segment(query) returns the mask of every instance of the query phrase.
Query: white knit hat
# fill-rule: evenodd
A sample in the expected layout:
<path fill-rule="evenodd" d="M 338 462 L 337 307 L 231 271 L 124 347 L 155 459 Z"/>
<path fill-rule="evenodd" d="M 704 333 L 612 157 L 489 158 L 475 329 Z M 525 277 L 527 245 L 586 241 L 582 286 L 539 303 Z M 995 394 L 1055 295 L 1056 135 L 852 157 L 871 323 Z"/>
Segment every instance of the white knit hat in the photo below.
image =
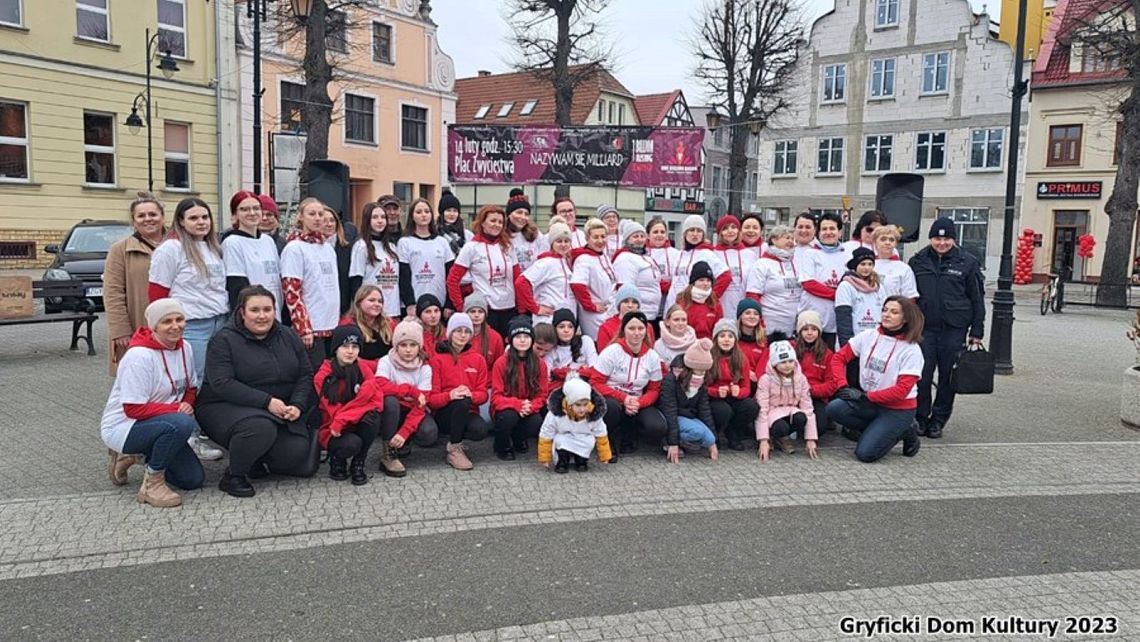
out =
<path fill-rule="evenodd" d="M 774 366 L 782 362 L 789 361 L 797 361 L 796 353 L 790 342 L 786 341 L 776 341 L 770 345 L 769 349 L 770 353 L 769 362 L 769 366 Z"/>
<path fill-rule="evenodd" d="M 562 387 L 563 393 L 568 404 L 572 404 L 584 400 L 590 400 L 592 391 L 590 385 L 582 379 L 576 376 L 572 376 L 567 378 Z"/>
<path fill-rule="evenodd" d="M 165 317 L 171 314 L 179 314 L 185 316 L 184 309 L 178 300 L 171 298 L 162 298 L 156 300 L 148 305 L 144 313 L 147 324 L 152 330 L 156 328 L 160 321 Z"/>
<path fill-rule="evenodd" d="M 681 237 L 683 238 L 685 233 L 690 229 L 699 229 L 707 233 L 707 227 L 704 218 L 699 215 L 694 214 L 686 217 L 682 223 L 681 228 Z"/>
<path fill-rule="evenodd" d="M 631 235 L 639 232 L 642 233 L 646 233 L 646 228 L 640 223 L 636 221 L 628 219 L 624 219 L 619 224 L 619 232 L 622 242 L 625 243 Z"/>
<path fill-rule="evenodd" d="M 570 228 L 564 223 L 555 223 L 550 226 L 548 234 L 548 241 L 552 242 L 561 238 L 565 238 L 569 239 L 572 238 Z"/>

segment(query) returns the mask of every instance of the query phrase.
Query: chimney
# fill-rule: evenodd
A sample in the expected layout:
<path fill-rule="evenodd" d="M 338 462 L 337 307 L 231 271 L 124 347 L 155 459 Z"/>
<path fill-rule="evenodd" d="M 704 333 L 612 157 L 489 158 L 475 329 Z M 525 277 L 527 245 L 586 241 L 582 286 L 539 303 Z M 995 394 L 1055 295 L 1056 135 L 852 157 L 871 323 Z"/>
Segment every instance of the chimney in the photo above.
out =
<path fill-rule="evenodd" d="M 477 73 L 478 77 L 488 77 L 492 75 L 492 72 L 488 70 L 478 70 Z"/>

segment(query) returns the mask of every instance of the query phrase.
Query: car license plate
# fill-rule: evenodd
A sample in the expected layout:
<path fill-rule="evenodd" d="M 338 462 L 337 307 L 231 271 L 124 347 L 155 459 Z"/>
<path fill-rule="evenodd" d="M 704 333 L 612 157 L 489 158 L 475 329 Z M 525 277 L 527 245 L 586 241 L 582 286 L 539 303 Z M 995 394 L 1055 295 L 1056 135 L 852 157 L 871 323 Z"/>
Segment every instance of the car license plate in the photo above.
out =
<path fill-rule="evenodd" d="M 89 297 L 94 296 L 103 296 L 103 287 L 89 287 L 85 289 L 85 295 Z"/>

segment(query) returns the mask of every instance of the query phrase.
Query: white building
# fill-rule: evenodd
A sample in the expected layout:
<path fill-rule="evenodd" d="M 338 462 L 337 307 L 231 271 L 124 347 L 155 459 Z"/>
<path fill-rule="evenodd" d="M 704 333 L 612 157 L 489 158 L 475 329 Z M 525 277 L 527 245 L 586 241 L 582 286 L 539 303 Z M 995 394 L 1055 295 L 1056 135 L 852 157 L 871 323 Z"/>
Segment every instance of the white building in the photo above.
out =
<path fill-rule="evenodd" d="M 777 209 L 780 220 L 804 210 L 840 210 L 846 206 L 852 219 L 874 206 L 878 178 L 889 172 L 915 172 L 925 177 L 921 243 L 925 244 L 925 229 L 937 216 L 949 216 L 959 223 L 958 242 L 981 259 L 990 274 L 996 275 L 1000 254 L 1013 54 L 1009 46 L 998 39 L 987 14 L 974 14 L 966 0 L 837 0 L 835 9 L 814 22 L 790 91 L 791 107 L 772 120 L 761 135 L 759 207 Z"/>

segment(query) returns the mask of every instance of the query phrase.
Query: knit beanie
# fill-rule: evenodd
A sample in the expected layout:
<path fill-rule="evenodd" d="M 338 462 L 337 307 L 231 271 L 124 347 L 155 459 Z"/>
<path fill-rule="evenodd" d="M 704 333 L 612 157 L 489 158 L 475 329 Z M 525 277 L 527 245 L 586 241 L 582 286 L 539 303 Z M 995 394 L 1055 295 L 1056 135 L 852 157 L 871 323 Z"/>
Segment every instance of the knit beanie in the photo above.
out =
<path fill-rule="evenodd" d="M 949 218 L 943 217 L 935 220 L 930 229 L 928 238 L 943 238 L 956 239 L 956 234 L 954 222 Z"/>
<path fill-rule="evenodd" d="M 863 247 L 858 247 L 853 252 L 852 257 L 846 264 L 847 270 L 855 271 L 859 264 L 868 260 L 873 263 L 875 260 L 875 252 L 869 248 Z"/>
<path fill-rule="evenodd" d="M 636 233 L 646 233 L 646 228 L 640 223 L 634 220 L 624 219 L 619 224 L 619 234 L 623 244 L 627 242 L 630 236 Z"/>
<path fill-rule="evenodd" d="M 581 401 L 590 400 L 592 391 L 590 385 L 584 380 L 576 376 L 569 376 L 563 384 L 562 389 L 565 399 L 568 404 L 572 404 Z"/>
<path fill-rule="evenodd" d="M 430 307 L 438 307 L 442 312 L 443 305 L 437 297 L 429 293 L 428 294 L 424 294 L 419 297 L 416 304 L 416 316 L 418 317 L 422 316 L 423 312 Z"/>
<path fill-rule="evenodd" d="M 564 223 L 555 223 L 550 226 L 548 233 L 547 240 L 551 243 L 562 238 L 571 239 L 572 235 L 569 227 Z"/>
<path fill-rule="evenodd" d="M 820 314 L 813 310 L 803 310 L 798 316 L 796 323 L 796 332 L 798 333 L 804 327 L 810 325 L 822 331 L 823 326 Z"/>
<path fill-rule="evenodd" d="M 441 214 L 448 209 L 454 209 L 462 211 L 461 203 L 457 197 L 452 192 L 449 188 L 443 188 L 441 196 L 438 205 L 437 212 Z"/>
<path fill-rule="evenodd" d="M 705 232 L 706 228 L 704 217 L 694 214 L 686 217 L 682 223 L 680 233 L 681 238 L 683 239 L 686 232 L 690 229 L 699 229 Z"/>
<path fill-rule="evenodd" d="M 347 344 L 354 344 L 359 346 L 362 342 L 361 335 L 362 334 L 358 326 L 354 324 L 338 325 L 333 331 L 330 344 L 331 349 L 335 351 L 341 346 Z"/>
<path fill-rule="evenodd" d="M 619 304 L 623 301 L 629 299 L 636 300 L 640 306 L 641 300 L 640 293 L 637 287 L 631 283 L 624 283 L 618 290 L 613 300 L 615 304 Z"/>
<path fill-rule="evenodd" d="M 467 296 L 464 303 L 463 310 L 465 312 L 469 312 L 473 309 L 481 309 L 485 311 L 489 310 L 487 301 L 485 296 L 476 292 L 474 292 Z"/>
<path fill-rule="evenodd" d="M 602 204 L 596 208 L 596 217 L 599 219 L 603 219 L 605 215 L 611 212 L 620 215 L 616 207 L 610 204 Z"/>
<path fill-rule="evenodd" d="M 559 324 L 565 321 L 570 321 L 577 330 L 578 322 L 574 313 L 571 309 L 563 308 L 555 311 L 552 317 L 552 324 L 556 329 Z"/>
<path fill-rule="evenodd" d="M 520 188 L 511 188 L 505 211 L 508 215 L 517 209 L 525 209 L 529 213 L 531 210 L 531 206 L 525 192 Z"/>
<path fill-rule="evenodd" d="M 713 342 L 707 338 L 702 338 L 697 341 L 686 350 L 684 354 L 684 365 L 693 370 L 700 370 L 705 371 L 710 370 L 713 366 L 713 359 L 710 351 L 713 346 Z"/>
<path fill-rule="evenodd" d="M 689 280 L 690 285 L 694 284 L 699 278 L 706 278 L 713 282 L 714 278 L 713 272 L 709 264 L 704 261 L 699 261 L 693 265 L 690 271 Z"/>
<path fill-rule="evenodd" d="M 714 338 L 718 337 L 721 332 L 731 332 L 733 336 L 738 338 L 738 329 L 736 323 L 728 319 L 719 319 L 714 326 L 713 331 L 711 336 Z"/>
<path fill-rule="evenodd" d="M 770 353 L 769 360 L 769 365 L 774 366 L 782 362 L 789 361 L 794 361 L 797 359 L 795 351 L 790 342 L 782 340 L 771 344 L 769 348 Z"/>
<path fill-rule="evenodd" d="M 526 334 L 533 338 L 533 331 L 532 320 L 529 315 L 518 315 L 511 318 L 508 325 L 508 334 L 507 339 L 508 341 L 518 334 Z"/>
<path fill-rule="evenodd" d="M 455 313 L 450 318 L 447 325 L 447 335 L 449 336 L 458 329 L 465 328 L 471 332 L 474 332 L 473 324 L 469 316 L 464 313 Z"/>
<path fill-rule="evenodd" d="M 732 215 L 725 215 L 718 220 L 716 224 L 716 231 L 719 236 L 724 227 L 730 225 L 734 225 L 739 228 L 741 224 L 740 220 L 736 217 Z"/>
<path fill-rule="evenodd" d="M 736 313 L 736 318 L 739 319 L 745 311 L 750 309 L 754 310 L 763 317 L 762 309 L 759 303 L 753 299 L 748 298 L 744 298 L 737 304 Z"/>
<path fill-rule="evenodd" d="M 241 190 L 234 193 L 230 200 L 229 205 L 231 214 L 236 214 L 238 207 L 242 201 L 251 198 L 258 200 L 260 206 L 260 198 L 252 192 L 244 190 Z"/>
<path fill-rule="evenodd" d="M 261 205 L 262 211 L 271 213 L 275 215 L 279 215 L 279 207 L 272 197 L 266 194 L 262 194 L 257 197 Z"/>
<path fill-rule="evenodd" d="M 648 321 L 647 317 L 643 312 L 637 311 L 632 311 L 625 314 L 622 318 L 620 327 L 623 333 L 627 325 L 633 320 L 640 320 L 643 324 L 648 325 Z"/>
<path fill-rule="evenodd" d="M 156 300 L 148 305 L 144 312 L 144 316 L 148 327 L 154 330 L 162 319 L 171 314 L 182 314 L 185 318 L 185 313 L 181 304 L 178 300 L 171 298 L 162 298 Z"/>
<path fill-rule="evenodd" d="M 393 332 L 392 342 L 392 346 L 397 346 L 406 341 L 414 342 L 418 347 L 423 348 L 423 327 L 415 321 L 406 320 L 399 322 Z"/>

